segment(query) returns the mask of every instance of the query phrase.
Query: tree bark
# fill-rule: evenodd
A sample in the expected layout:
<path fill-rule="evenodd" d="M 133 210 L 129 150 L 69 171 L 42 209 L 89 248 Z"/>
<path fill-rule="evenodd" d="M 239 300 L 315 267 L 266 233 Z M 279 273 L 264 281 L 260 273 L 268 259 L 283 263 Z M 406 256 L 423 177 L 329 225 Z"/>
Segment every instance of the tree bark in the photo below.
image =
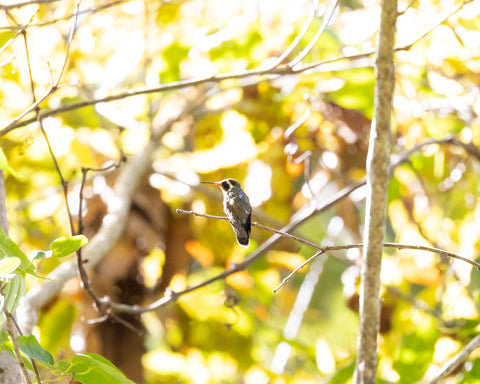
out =
<path fill-rule="evenodd" d="M 0 351 L 0 383 L 7 384 L 14 384 L 23 383 L 24 379 L 21 373 L 17 362 L 9 353 L 5 351 Z M 0 225 L 7 234 L 9 227 L 8 223 L 6 205 L 6 190 L 4 174 L 2 170 L 0 170 Z"/>
<path fill-rule="evenodd" d="M 376 84 L 375 89 L 375 116 L 371 127 L 369 147 L 367 158 L 367 191 L 363 259 L 361 278 L 360 301 L 360 327 L 357 341 L 358 351 L 353 382 L 359 384 L 375 384 L 377 361 L 377 337 L 379 326 L 380 303 L 379 294 L 380 276 L 387 206 L 388 170 L 390 150 L 390 126 L 394 81 L 394 68 L 393 55 L 395 31 L 395 26 L 397 15 L 397 0 L 382 0 L 381 20 L 375 65 Z"/>
<path fill-rule="evenodd" d="M 6 196 L 6 190 L 4 174 L 2 170 L 0 168 L 0 228 L 1 226 L 8 235 L 9 225 L 7 217 Z"/>

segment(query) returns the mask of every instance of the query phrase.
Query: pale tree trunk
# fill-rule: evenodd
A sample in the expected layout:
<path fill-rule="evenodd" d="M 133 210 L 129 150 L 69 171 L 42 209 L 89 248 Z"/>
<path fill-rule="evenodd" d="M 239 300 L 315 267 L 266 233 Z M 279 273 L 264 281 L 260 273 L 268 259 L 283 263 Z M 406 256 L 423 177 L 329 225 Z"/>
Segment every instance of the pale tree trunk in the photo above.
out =
<path fill-rule="evenodd" d="M 18 365 L 16 361 L 9 353 L 5 351 L 0 351 L 0 383 L 5 384 L 16 384 L 23 383 L 24 379 L 22 375 Z M 2 170 L 0 170 L 0 225 L 7 234 L 8 232 L 8 223 L 6 209 L 6 193 L 5 180 L 4 175 Z"/>
<path fill-rule="evenodd" d="M 394 68 L 393 55 L 395 31 L 395 26 L 397 15 L 397 0 L 382 0 L 381 20 L 375 65 L 376 84 L 375 89 L 375 117 L 372 123 L 367 161 L 367 190 L 364 241 L 360 297 L 360 327 L 357 341 L 358 351 L 353 382 L 357 384 L 375 384 L 377 362 L 377 337 L 379 326 L 380 303 L 379 296 L 380 275 L 386 217 L 389 157 L 390 153 L 390 126 L 394 81 Z"/>
<path fill-rule="evenodd" d="M 4 174 L 2 170 L 0 168 L 0 227 L 2 227 L 5 232 L 8 233 L 9 227 L 7 216 L 6 203 L 6 190 Z"/>

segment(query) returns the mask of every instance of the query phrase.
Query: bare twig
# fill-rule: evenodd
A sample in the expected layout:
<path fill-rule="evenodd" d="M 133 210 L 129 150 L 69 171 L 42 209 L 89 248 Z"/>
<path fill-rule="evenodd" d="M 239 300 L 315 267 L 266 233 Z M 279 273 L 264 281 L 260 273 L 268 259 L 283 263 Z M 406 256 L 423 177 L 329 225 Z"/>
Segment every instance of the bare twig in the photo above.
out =
<path fill-rule="evenodd" d="M 117 180 L 114 191 L 118 204 L 109 205 L 108 218 L 104 220 L 99 232 L 90 240 L 83 250 L 89 261 L 87 268 L 92 268 L 113 245 L 121 234 L 124 227 L 131 193 L 137 182 L 139 174 L 143 173 L 156 145 L 149 142 L 145 148 L 133 158 L 128 161 L 121 171 L 121 175 Z M 242 270 L 259 258 L 283 237 L 279 234 L 275 234 L 264 242 L 241 263 L 232 265 L 229 269 L 214 277 L 202 283 L 189 287 L 184 291 L 177 293 L 167 290 L 163 297 L 146 306 L 132 306 L 113 302 L 107 297 L 101 299 L 101 303 L 113 311 L 133 314 L 151 311 L 164 306 L 176 300 L 179 296 L 189 293 L 234 273 Z M 52 281 L 46 281 L 30 290 L 17 310 L 20 314 L 19 319 L 25 322 L 22 329 L 31 329 L 36 321 L 34 311 L 41 307 L 52 297 L 59 292 L 65 282 L 76 275 L 76 264 L 64 263 L 47 276 Z M 281 231 L 287 233 L 291 231 L 311 217 L 330 208 L 356 190 L 366 185 L 364 179 L 339 191 L 329 199 L 318 200 L 316 196 L 294 215 L 291 220 Z M 390 172 L 408 160 L 408 156 L 428 145 L 461 145 L 452 138 L 438 140 L 428 140 L 419 144 L 412 149 L 398 155 L 396 160 L 390 165 Z M 217 216 L 212 216 L 212 218 L 225 219 Z M 168 131 L 169 123 L 164 128 Z M 472 149 L 467 145 L 467 149 Z"/>
<path fill-rule="evenodd" d="M 69 220 L 71 235 L 79 234 L 75 229 L 74 223 L 69 204 L 68 193 L 68 183 L 64 177 L 57 159 L 54 153 L 47 134 L 43 125 L 43 120 L 39 119 L 39 107 L 37 106 L 35 110 L 40 129 L 43 135 L 48 148 L 49 153 L 60 179 Z M 102 307 L 100 300 L 92 290 L 88 276 L 84 267 L 80 249 L 76 252 L 78 272 L 85 290 L 93 300 L 98 311 L 103 315 L 111 318 L 135 332 L 140 333 L 140 331 L 130 324 L 113 313 L 109 314 L 105 313 Z M 50 89 L 53 93 L 57 89 L 68 62 L 71 44 L 77 27 L 78 13 L 80 0 L 77 0 L 76 9 L 72 25 L 68 37 L 65 58 L 62 67 Z M 30 80 L 31 90 L 34 102 L 36 101 L 35 88 L 31 68 L 26 34 L 25 29 L 21 29 L 23 34 Z M 86 167 L 83 171 L 82 185 L 79 193 L 82 194 L 87 172 Z M 79 221 L 81 222 L 82 218 L 81 208 L 83 199 L 80 195 Z M 111 168 L 110 166 L 103 170 L 107 170 Z"/>
<path fill-rule="evenodd" d="M 174 124 L 186 115 L 193 112 L 198 105 L 190 99 L 185 105 L 183 112 L 168 121 L 154 133 L 143 149 L 126 161 L 120 172 L 113 189 L 114 198 L 108 203 L 107 213 L 98 232 L 89 241 L 82 251 L 88 259 L 87 269 L 92 268 L 99 263 L 103 256 L 111 249 L 121 236 L 125 228 L 133 193 L 141 177 L 150 165 L 153 154 L 164 134 L 168 132 Z M 77 261 L 63 262 L 47 276 L 48 280 L 34 287 L 26 293 L 17 311 L 19 320 L 23 329 L 30 332 L 37 320 L 35 312 L 59 292 L 67 281 L 77 275 Z M 102 308 L 104 308 L 105 301 L 101 300 Z"/>
<path fill-rule="evenodd" d="M 317 244 L 304 239 L 283 231 L 268 227 L 257 222 L 252 222 L 251 225 L 280 235 L 284 237 L 288 237 L 306 245 L 310 246 L 314 248 L 321 249 L 322 247 Z M 228 221 L 228 217 L 222 216 L 216 216 L 205 214 L 200 213 L 190 210 L 189 211 L 181 209 L 176 209 L 176 213 L 180 214 L 191 215 L 207 218 L 219 220 Z"/>
<path fill-rule="evenodd" d="M 418 245 L 413 245 L 397 243 L 386 242 L 382 244 L 384 248 L 395 248 L 400 250 L 407 249 L 431 252 L 443 256 L 457 259 L 472 265 L 478 270 L 480 270 L 480 264 L 457 254 L 438 248 Z M 272 292 L 276 292 L 286 283 L 300 270 L 306 265 L 312 262 L 316 258 L 322 254 L 327 252 L 357 248 L 363 248 L 363 244 L 347 244 L 349 245 L 331 246 L 324 246 L 326 247 L 317 246 L 314 248 L 319 249 L 319 251 L 297 267 L 286 277 L 282 281 L 276 289 Z"/>
<path fill-rule="evenodd" d="M 90 7 L 79 11 L 79 15 L 83 16 L 99 12 L 110 7 L 124 3 L 132 0 L 115 0 L 99 5 Z M 56 2 L 61 0 L 35 0 L 33 1 L 29 1 L 11 4 L 3 5 L 0 4 L 0 9 L 7 11 L 11 9 L 18 8 L 32 4 L 37 3 L 41 4 L 44 3 L 51 3 Z M 69 20 L 75 15 L 75 11 L 69 14 L 62 17 L 57 17 L 52 20 L 45 21 L 43 22 L 33 23 L 29 25 L 30 28 L 41 27 L 57 23 L 64 20 Z M 1 26 L 0 31 L 5 30 L 15 30 L 15 27 L 11 27 Z"/>
<path fill-rule="evenodd" d="M 321 250 L 319 251 L 309 258 L 303 263 L 294 269 L 288 276 L 284 278 L 280 284 L 273 290 L 273 293 L 275 293 L 284 285 L 300 270 L 306 265 L 313 261 L 314 259 L 323 254 L 327 251 Z"/>
<path fill-rule="evenodd" d="M 284 63 L 284 62 L 293 51 L 298 45 L 304 36 L 313 20 L 317 11 L 319 3 L 319 0 L 314 0 L 309 14 L 302 27 L 298 34 L 289 46 L 281 55 L 275 62 L 271 67 L 272 68 L 278 67 L 279 65 Z"/>
<path fill-rule="evenodd" d="M 185 88 L 211 82 L 218 83 L 225 80 L 245 78 L 255 76 L 262 77 L 268 75 L 274 75 L 279 76 L 293 74 L 300 74 L 318 70 L 321 66 L 347 60 L 354 61 L 372 56 L 376 50 L 372 50 L 360 54 L 344 56 L 328 60 L 317 61 L 303 66 L 296 65 L 295 69 L 288 66 L 271 67 L 266 69 L 253 69 L 221 74 L 213 74 L 195 79 L 182 80 L 154 87 L 145 87 L 116 94 L 96 99 L 79 102 L 46 111 L 41 111 L 39 114 L 41 119 L 69 111 L 105 102 L 109 102 L 139 95 L 163 92 Z M 9 124 L 0 130 L 0 137 L 14 129 L 28 125 L 37 121 L 36 117 L 24 119 L 26 115 L 33 111 L 56 90 L 49 89 L 45 94 L 40 97 L 37 101 L 15 118 L 11 120 Z M 468 4 L 472 0 L 466 0 L 461 4 L 441 21 L 433 26 L 426 32 L 422 35 L 416 38 L 410 43 L 403 46 L 396 47 L 393 51 L 405 51 L 410 49 L 415 44 L 450 17 L 462 9 L 464 5 Z"/>
<path fill-rule="evenodd" d="M 319 29 L 315 35 L 306 47 L 291 61 L 287 65 L 292 68 L 299 64 L 311 50 L 325 30 L 329 24 L 339 4 L 339 0 L 330 0 L 329 6 L 326 11 L 321 25 Z"/>
<path fill-rule="evenodd" d="M 25 1 L 17 3 L 8 4 L 4 4 L 0 5 L 0 9 L 8 10 L 18 8 L 35 4 L 46 4 L 56 2 L 61 0 L 28 0 L 30 1 Z"/>
<path fill-rule="evenodd" d="M 480 346 L 480 335 L 477 335 L 458 353 L 452 358 L 442 367 L 433 380 L 430 381 L 429 384 L 438 384 L 444 381 L 448 377 L 449 377 L 454 370 L 467 359 L 472 352 Z"/>
<path fill-rule="evenodd" d="M 287 153 L 287 160 L 296 164 L 304 163 L 304 179 L 311 196 L 315 195 L 311 186 L 310 181 L 310 159 L 312 152 L 308 150 L 301 154 L 295 157 L 297 150 L 298 146 L 295 139 L 289 140 L 293 133 L 307 121 L 311 114 L 311 109 L 310 104 L 309 106 L 299 120 L 298 120 L 291 125 L 285 130 L 284 137 L 288 142 L 293 144 L 295 150 L 285 150 Z"/>
<path fill-rule="evenodd" d="M 121 324 L 141 336 L 142 331 L 127 321 L 123 319 L 116 314 L 111 312 L 106 312 L 102 305 L 101 299 L 94 292 L 92 287 L 86 270 L 84 266 L 82 255 L 82 247 L 76 253 L 77 267 L 79 276 L 82 282 L 83 289 L 84 289 L 94 302 L 96 310 L 102 315 L 94 321 L 88 320 L 89 323 L 96 323 L 110 319 L 111 319 Z M 99 172 L 104 172 L 120 166 L 120 162 L 116 162 L 103 168 L 98 169 L 86 168 L 82 168 L 82 180 L 79 194 L 78 233 L 83 233 L 83 194 L 88 172 L 92 170 Z M 69 216 L 71 217 L 71 213 L 67 206 Z"/>
<path fill-rule="evenodd" d="M 254 252 L 247 257 L 243 262 L 237 264 L 232 263 L 229 268 L 207 280 L 177 292 L 168 289 L 162 298 L 146 306 L 136 305 L 127 305 L 113 302 L 110 298 L 106 297 L 101 299 L 102 303 L 114 311 L 135 314 L 143 313 L 155 310 L 168 304 L 187 294 L 202 288 L 216 281 L 224 279 L 233 274 L 246 269 L 252 263 L 264 252 L 264 248 L 260 254 Z M 345 250 L 353 248 L 361 248 L 364 244 L 353 244 L 337 246 L 323 246 L 292 235 L 284 231 L 278 230 L 264 226 L 254 221 L 252 225 L 275 233 L 278 237 L 288 237 L 319 250 L 315 255 L 310 258 L 289 275 L 274 292 L 275 292 L 283 285 L 300 269 L 321 254 L 332 251 Z M 412 249 L 433 252 L 462 260 L 471 264 L 480 269 L 480 264 L 453 253 L 444 250 L 423 246 L 392 243 L 384 243 L 384 247 L 392 247 L 400 249 Z M 178 209 L 176 213 L 183 214 L 190 214 L 196 216 L 219 220 L 228 221 L 228 218 L 223 216 L 216 216 Z"/>
<path fill-rule="evenodd" d="M 59 88 L 59 84 L 67 65 L 69 58 L 70 49 L 76 29 L 80 0 L 78 0 L 75 9 L 75 11 L 66 47 L 66 54 L 60 71 L 57 76 L 56 80 L 44 94 L 44 95 L 37 100 L 34 91 L 34 87 L 30 64 L 29 55 L 25 34 L 25 28 L 22 28 L 22 32 L 24 36 L 26 49 L 28 67 L 29 67 L 30 80 L 34 102 L 26 109 L 9 123 L 2 131 L 9 132 L 11 128 L 31 112 L 36 111 L 36 116 L 32 122 L 42 120 L 39 110 L 40 104 L 44 101 Z"/>

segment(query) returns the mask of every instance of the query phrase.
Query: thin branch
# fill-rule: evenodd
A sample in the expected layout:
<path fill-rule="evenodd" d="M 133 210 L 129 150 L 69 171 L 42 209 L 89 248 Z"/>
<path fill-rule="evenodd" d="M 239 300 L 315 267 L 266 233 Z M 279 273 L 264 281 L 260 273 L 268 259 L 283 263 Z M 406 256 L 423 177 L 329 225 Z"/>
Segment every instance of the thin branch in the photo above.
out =
<path fill-rule="evenodd" d="M 21 353 L 19 348 L 17 336 L 14 329 L 13 322 L 11 317 L 12 315 L 4 308 L 3 312 L 6 318 L 6 322 L 7 328 L 8 333 L 13 346 L 14 354 L 21 371 L 27 384 L 32 384 L 31 378 L 29 373 L 22 358 Z"/>
<path fill-rule="evenodd" d="M 397 243 L 386 242 L 382 244 L 384 248 L 395 248 L 399 250 L 406 249 L 431 252 L 439 255 L 457 259 L 472 265 L 478 270 L 480 270 L 480 264 L 457 254 L 438 248 L 418 245 L 413 245 Z M 347 244 L 349 245 L 329 246 L 315 246 L 319 251 L 297 267 L 286 277 L 282 281 L 273 291 L 275 293 L 284 285 L 300 270 L 306 265 L 312 262 L 317 257 L 324 253 L 333 251 L 344 250 L 355 248 L 363 248 L 363 244 Z"/>
<path fill-rule="evenodd" d="M 257 222 L 251 222 L 251 225 L 280 235 L 284 237 L 288 237 L 299 242 L 314 248 L 321 249 L 322 247 L 317 244 L 296 236 L 289 233 L 266 226 L 261 224 Z M 207 218 L 219 220 L 228 221 L 228 217 L 222 216 L 217 216 L 200 213 L 190 210 L 189 211 L 181 209 L 177 209 L 176 212 L 178 214 L 190 215 Z"/>
<path fill-rule="evenodd" d="M 29 359 L 32 366 L 34 370 L 35 376 L 37 380 L 37 384 L 41 384 L 42 383 L 38 369 L 37 363 L 36 362 L 34 358 L 30 357 Z M 10 317 L 12 321 L 16 328 L 19 335 L 23 335 L 23 333 L 16 320 L 14 316 L 12 315 L 10 315 Z"/>
<path fill-rule="evenodd" d="M 329 24 L 339 4 L 339 0 L 330 0 L 329 6 L 326 11 L 321 25 L 319 29 L 315 35 L 309 43 L 297 56 L 294 60 L 290 61 L 287 65 L 292 68 L 299 64 L 311 50 L 325 30 Z"/>
<path fill-rule="evenodd" d="M 339 191 L 328 200 L 319 201 L 315 197 L 293 216 L 291 222 L 279 231 L 269 228 L 273 231 L 278 231 L 271 237 L 245 258 L 243 262 L 237 264 L 233 264 L 227 269 L 221 273 L 207 280 L 196 285 L 191 286 L 180 292 L 174 292 L 168 289 L 163 297 L 148 305 L 144 306 L 136 305 L 132 306 L 113 302 L 107 297 L 101 299 L 104 304 L 115 311 L 133 314 L 146 312 L 155 310 L 168 304 L 174 301 L 179 297 L 188 293 L 192 292 L 235 273 L 243 270 L 249 265 L 262 256 L 267 250 L 271 248 L 284 236 L 296 239 L 296 237 L 288 233 L 314 215 L 328 209 L 345 198 L 351 193 L 365 185 L 365 178 L 355 184 L 347 187 Z M 403 154 L 399 154 L 390 166 L 390 172 L 393 172 L 394 168 L 406 162 L 413 153 L 420 150 L 429 145 L 440 144 L 449 144 L 463 146 L 452 137 L 439 140 L 428 140 L 417 145 Z M 414 249 L 436 252 L 465 261 L 473 265 L 478 268 L 480 265 L 458 255 L 434 248 L 426 249 L 421 249 L 417 246 L 413 245 Z M 208 215 L 179 210 L 178 213 L 192 214 L 209 218 L 221 220 L 229 220 L 225 217 Z M 325 248 L 303 239 L 301 240 L 316 249 L 323 249 Z M 346 249 L 344 245 L 337 249 L 331 247 L 330 250 Z M 251 224 L 262 228 L 261 224 L 255 223 Z M 403 247 L 407 247 L 404 243 Z"/>
<path fill-rule="evenodd" d="M 312 152 L 308 150 L 301 154 L 296 157 L 298 147 L 297 143 L 294 138 L 290 141 L 289 139 L 297 129 L 303 125 L 307 121 L 311 114 L 311 107 L 310 104 L 308 108 L 300 118 L 286 129 L 284 134 L 284 138 L 288 143 L 285 148 L 287 153 L 287 161 L 292 162 L 296 164 L 304 163 L 304 175 L 305 183 L 309 191 L 311 196 L 315 195 L 311 186 L 310 181 L 310 159 Z M 295 150 L 287 150 L 288 144 L 292 144 Z"/>
<path fill-rule="evenodd" d="M 309 106 L 305 111 L 303 115 L 296 121 L 287 128 L 284 133 L 284 139 L 288 140 L 291 135 L 307 121 L 311 114 L 311 107 Z"/>
<path fill-rule="evenodd" d="M 309 258 L 304 262 L 297 267 L 286 277 L 282 280 L 282 282 L 271 292 L 275 293 L 293 277 L 299 270 L 303 269 L 303 267 L 311 262 L 316 258 L 321 255 L 325 253 L 325 250 L 319 250 L 319 251 Z"/>
<path fill-rule="evenodd" d="M 111 318 L 140 335 L 140 331 L 126 321 L 120 318 L 115 314 L 108 314 L 104 312 L 99 299 L 94 293 L 91 287 L 89 279 L 83 264 L 81 249 L 76 252 L 77 265 L 79 276 L 82 282 L 83 287 L 92 299 L 98 311 L 103 315 Z M 35 110 L 40 129 L 43 135 L 48 148 L 49 153 L 60 179 L 67 211 L 70 227 L 70 231 L 72 235 L 78 234 L 75 228 L 74 223 L 69 204 L 68 193 L 68 183 L 64 177 L 57 159 L 54 153 L 42 121 L 39 117 L 39 107 L 37 106 Z M 65 58 L 62 67 L 50 89 L 52 93 L 57 89 L 67 65 L 70 53 L 70 47 L 77 27 L 78 15 L 80 0 L 77 0 L 73 22 L 71 26 L 68 38 Z M 31 69 L 27 39 L 25 29 L 22 29 L 27 59 L 28 71 L 30 78 L 31 91 L 34 102 L 36 101 L 35 92 L 35 88 Z M 87 167 L 83 171 L 82 185 L 80 192 L 82 195 L 84 184 L 86 179 Z M 80 196 L 80 206 L 79 213 L 80 221 L 82 216 L 81 211 L 83 196 Z M 110 166 L 105 169 L 106 171 L 112 167 Z"/>
<path fill-rule="evenodd" d="M 28 0 L 30 1 L 26 1 L 17 3 L 0 5 L 0 9 L 8 10 L 11 9 L 19 8 L 35 4 L 47 4 L 59 1 L 61 0 Z"/>
<path fill-rule="evenodd" d="M 30 80 L 31 84 L 34 101 L 32 105 L 26 109 L 15 118 L 0 132 L 0 136 L 2 136 L 4 131 L 6 133 L 10 131 L 14 125 L 18 123 L 29 113 L 35 111 L 36 115 L 32 122 L 37 121 L 39 122 L 43 120 L 43 116 L 41 116 L 39 109 L 40 104 L 44 101 L 59 88 L 59 84 L 67 65 L 69 58 L 70 48 L 76 29 L 80 0 L 78 0 L 76 4 L 75 11 L 66 47 L 66 54 L 60 71 L 56 79 L 49 89 L 45 92 L 43 96 L 38 99 L 35 97 L 33 81 L 30 66 L 29 55 L 26 40 L 24 27 L 22 30 L 25 40 L 28 67 L 29 67 Z"/>
<path fill-rule="evenodd" d="M 23 34 L 27 27 L 33 20 L 36 14 L 36 13 L 32 15 L 30 19 L 27 23 L 23 25 L 19 25 L 9 12 L 7 11 L 6 13 L 9 18 L 14 21 L 14 22 L 18 27 L 18 29 L 12 37 L 6 42 L 3 45 L 0 49 L 0 53 L 2 53 L 14 40 L 18 35 Z"/>
<path fill-rule="evenodd" d="M 430 381 L 430 384 L 438 384 L 444 381 L 448 377 L 452 374 L 452 372 L 464 362 L 465 362 L 471 353 L 480 346 L 480 335 L 477 335 L 458 353 L 445 364 L 439 371 L 434 379 Z"/>
<path fill-rule="evenodd" d="M 113 0 L 113 1 L 103 4 L 80 10 L 79 13 L 80 16 L 92 14 L 96 13 L 113 6 L 121 4 L 132 0 Z M 70 14 L 62 17 L 57 17 L 52 20 L 45 21 L 43 22 L 33 23 L 29 25 L 30 28 L 37 27 L 41 27 L 54 24 L 64 20 L 70 20 L 74 16 L 75 12 Z M 20 3 L 5 5 L 0 5 L 0 9 L 4 9 L 6 12 L 10 9 L 22 7 L 27 5 L 31 2 L 24 2 Z M 38 0 L 35 2 L 44 3 L 55 2 L 61 0 Z M 0 27 L 0 31 L 5 30 L 14 30 L 14 27 Z M 33 1 L 30 3 L 34 3 Z"/>
<path fill-rule="evenodd" d="M 298 45 L 304 36 L 313 20 L 317 11 L 319 3 L 319 0 L 314 0 L 310 11 L 308 16 L 303 25 L 299 33 L 298 34 L 289 46 L 283 53 L 275 62 L 271 67 L 272 68 L 278 67 L 279 65 L 284 63 L 284 62 L 293 51 Z"/>
<path fill-rule="evenodd" d="M 178 114 L 156 130 L 143 149 L 127 160 L 120 171 L 113 189 L 113 196 L 108 203 L 107 212 L 98 231 L 83 248 L 83 253 L 89 261 L 86 266 L 89 270 L 99 263 L 102 258 L 115 244 L 122 235 L 126 225 L 133 193 L 141 177 L 150 166 L 153 154 L 163 136 L 170 130 L 172 126 L 186 115 L 193 113 L 197 107 L 195 100 L 186 100 L 183 112 Z M 59 293 L 66 282 L 77 275 L 77 260 L 62 263 L 47 276 L 47 280 L 28 291 L 17 309 L 18 318 L 22 328 L 25 332 L 30 332 L 37 321 L 36 311 Z"/>
<path fill-rule="evenodd" d="M 44 128 L 43 123 L 39 116 L 40 111 L 38 101 L 36 100 L 35 89 L 31 67 L 27 39 L 25 30 L 21 33 L 23 34 L 26 53 L 29 77 L 30 77 L 30 83 L 32 96 L 34 103 L 31 105 L 37 105 L 34 109 L 36 114 L 36 118 L 39 124 L 40 129 L 44 137 L 47 144 L 48 150 L 54 164 L 56 170 L 60 178 L 69 215 L 69 219 L 71 232 L 73 235 L 75 232 L 73 221 L 68 204 L 68 184 L 63 176 L 59 165 L 52 148 L 46 132 Z M 76 10 L 73 22 L 71 27 L 67 44 L 66 52 L 62 67 L 55 81 L 50 88 L 51 94 L 57 89 L 62 76 L 65 70 L 69 57 L 70 48 L 76 28 L 78 17 L 78 12 L 80 0 L 78 0 L 76 6 Z"/>
<path fill-rule="evenodd" d="M 253 69 L 221 74 L 213 74 L 195 79 L 188 79 L 161 85 L 154 87 L 144 87 L 96 99 L 88 100 L 63 106 L 39 113 L 41 119 L 69 111 L 106 102 L 118 100 L 140 95 L 147 94 L 164 92 L 207 83 L 218 83 L 225 80 L 245 78 L 255 76 L 261 77 L 269 75 L 274 75 L 278 76 L 311 72 L 325 65 L 345 60 L 354 61 L 369 57 L 375 54 L 376 50 L 372 50 L 360 54 L 344 56 L 328 60 L 317 61 L 303 66 L 297 66 L 294 68 L 287 66 L 263 69 Z M 14 129 L 28 125 L 37 121 L 35 117 L 23 120 L 25 116 L 34 110 L 54 92 L 49 90 L 33 104 L 15 118 L 10 121 L 10 123 L 0 130 L 0 137 L 8 133 Z M 394 51 L 406 51 L 412 48 L 413 46 L 446 20 L 459 11 L 472 0 L 466 0 L 440 22 L 436 24 L 423 34 L 408 44 L 394 48 Z"/>
<path fill-rule="evenodd" d="M 216 281 L 224 279 L 233 274 L 244 270 L 259 257 L 253 252 L 241 263 L 232 263 L 229 268 L 205 281 L 189 287 L 181 291 L 175 292 L 168 288 L 162 298 L 146 306 L 136 305 L 129 305 L 113 302 L 108 296 L 101 299 L 102 304 L 114 311 L 132 314 L 138 314 L 153 311 L 170 303 L 182 296 L 202 288 Z M 318 256 L 327 252 L 357 248 L 362 248 L 364 244 L 354 244 L 334 246 L 323 246 L 295 236 L 283 231 L 271 228 L 252 221 L 252 225 L 272 232 L 281 237 L 287 237 L 318 250 L 316 254 L 303 263 L 298 267 L 286 278 L 282 282 L 274 291 L 275 293 L 282 286 L 299 270 L 312 261 Z M 424 246 L 393 243 L 384 243 L 384 247 L 391 247 L 399 249 L 409 249 L 427 251 L 459 259 L 463 261 L 468 262 L 480 270 L 480 264 L 453 253 L 440 249 Z M 218 220 L 228 221 L 228 217 L 204 214 L 192 211 L 177 209 L 176 213 L 191 215 Z"/>
<path fill-rule="evenodd" d="M 76 257 L 78 273 L 81 280 L 83 288 L 91 298 L 97 311 L 101 314 L 100 318 L 94 321 L 88 320 L 91 323 L 96 323 L 110 319 L 116 321 L 137 334 L 141 335 L 142 331 L 116 314 L 111 312 L 106 312 L 102 305 L 100 298 L 96 295 L 91 286 L 90 280 L 84 265 L 84 261 L 82 257 L 82 247 L 76 253 Z M 94 169 L 91 168 L 82 168 L 82 180 L 79 194 L 78 225 L 78 233 L 83 233 L 83 194 L 88 172 Z M 102 168 L 94 170 L 98 172 L 104 172 L 120 166 L 120 162 L 117 162 Z M 71 217 L 71 213 L 67 206 L 69 216 Z"/>
<path fill-rule="evenodd" d="M 109 205 L 107 215 L 99 231 L 88 243 L 83 250 L 89 261 L 87 267 L 91 268 L 96 265 L 106 252 L 110 249 L 120 236 L 123 230 L 132 191 L 138 181 L 139 175 L 143 173 L 147 166 L 151 155 L 156 146 L 154 142 L 149 144 L 123 167 L 120 175 L 114 188 L 115 204 Z M 52 281 L 47 281 L 33 288 L 28 292 L 17 310 L 19 320 L 23 322 L 22 328 L 30 331 L 36 322 L 35 311 L 47 302 L 61 290 L 65 282 L 76 275 L 76 263 L 67 263 L 62 264 L 47 276 Z M 101 299 L 101 303 L 113 311 L 135 314 L 155 310 L 172 302 L 179 296 L 200 288 L 234 273 L 242 270 L 259 258 L 282 239 L 281 234 L 275 234 L 257 248 L 241 263 L 233 265 L 227 270 L 202 283 L 188 288 L 185 292 L 177 293 L 167 290 L 163 297 L 146 306 L 131 306 L 113 302 L 107 297 Z M 327 200 L 319 200 L 317 195 L 292 216 L 290 223 L 283 227 L 281 231 L 287 233 L 293 230 L 313 216 L 330 208 L 366 184 L 364 179 L 339 191 Z M 397 159 L 390 165 L 390 172 L 408 160 L 408 156 L 428 145 L 441 144 L 461 145 L 453 137 L 440 140 L 428 140 L 415 146 L 415 148 L 397 155 Z M 169 131 L 169 124 L 165 124 L 163 132 Z M 161 134 L 157 137 L 161 139 Z"/>
<path fill-rule="evenodd" d="M 70 56 L 70 51 L 73 38 L 76 32 L 77 28 L 79 13 L 79 9 L 81 0 L 77 0 L 75 7 L 73 18 L 73 21 L 71 25 L 67 42 L 66 46 L 66 50 L 65 57 L 63 64 L 55 82 L 52 87 L 56 90 L 58 87 L 61 79 L 66 69 Z"/>

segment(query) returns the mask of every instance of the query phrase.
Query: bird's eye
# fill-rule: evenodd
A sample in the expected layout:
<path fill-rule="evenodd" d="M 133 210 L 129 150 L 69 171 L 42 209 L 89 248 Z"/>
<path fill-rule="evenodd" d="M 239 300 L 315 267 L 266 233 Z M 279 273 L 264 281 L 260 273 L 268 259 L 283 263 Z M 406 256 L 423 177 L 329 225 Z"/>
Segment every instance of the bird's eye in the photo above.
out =
<path fill-rule="evenodd" d="M 230 186 L 228 182 L 222 182 L 222 188 L 226 191 L 228 191 L 230 188 Z"/>

